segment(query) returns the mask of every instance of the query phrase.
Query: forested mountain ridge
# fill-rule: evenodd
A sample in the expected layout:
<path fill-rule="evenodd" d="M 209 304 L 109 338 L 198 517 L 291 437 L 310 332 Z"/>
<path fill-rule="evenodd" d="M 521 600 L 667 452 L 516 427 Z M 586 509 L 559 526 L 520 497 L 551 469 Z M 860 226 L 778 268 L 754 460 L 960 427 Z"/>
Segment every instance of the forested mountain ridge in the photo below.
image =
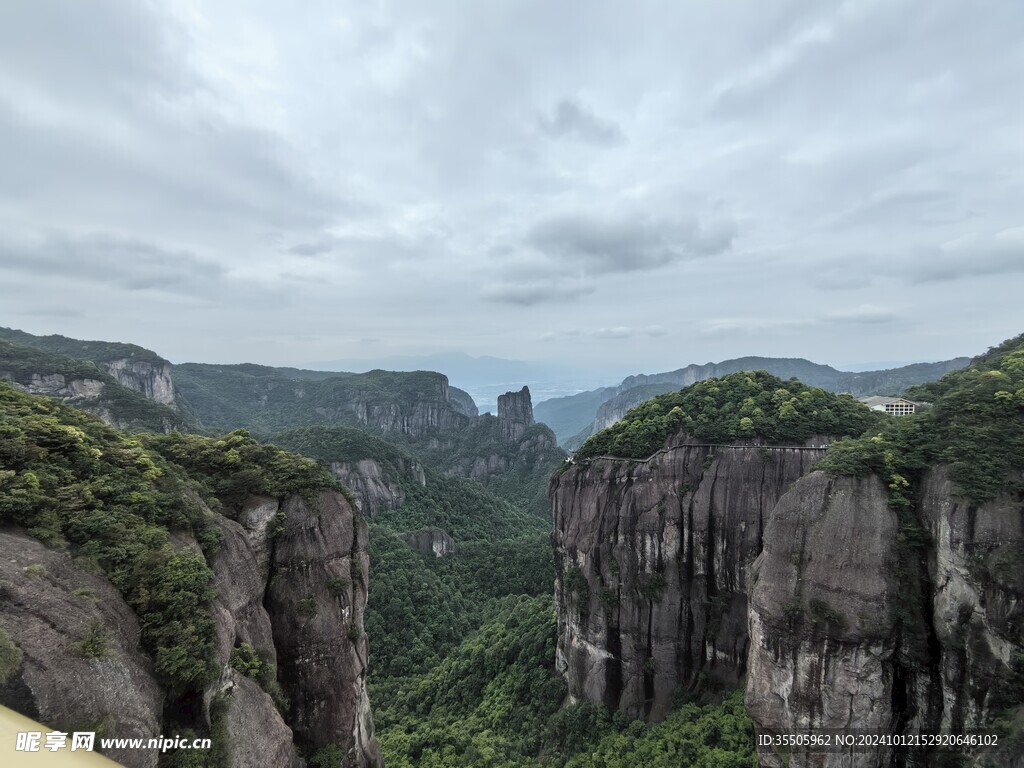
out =
<path fill-rule="evenodd" d="M 898 758 L 910 764 L 1011 766 L 1024 747 L 1024 513 L 1020 493 L 1024 467 L 1024 337 L 1017 337 L 972 360 L 970 366 L 910 391 L 912 397 L 933 402 L 933 408 L 902 418 L 875 415 L 853 400 L 759 373 L 727 376 L 654 398 L 588 441 L 552 480 L 559 626 L 558 660 L 573 697 L 655 720 L 668 716 L 674 688 L 710 692 L 744 686 L 747 707 L 761 735 L 862 727 L 894 734 L 987 732 L 998 734 L 1000 749 L 911 747 L 900 751 L 884 744 L 855 756 L 853 766 L 876 766 Z M 833 766 L 841 758 L 808 750 L 764 748 L 758 754 L 761 766 Z"/>
<path fill-rule="evenodd" d="M 138 362 L 123 358 L 114 358 L 104 363 L 47 352 L 39 348 L 0 339 L 0 379 L 6 379 L 25 391 L 55 397 L 96 415 L 113 425 L 127 430 L 162 432 L 193 429 L 194 425 L 186 414 L 181 411 L 166 369 L 147 360 Z M 154 392 L 161 393 L 161 400 L 150 397 Z"/>
<path fill-rule="evenodd" d="M 397 372 L 373 371 L 362 374 L 307 372 L 294 369 L 279 369 L 250 364 L 226 366 L 186 363 L 174 367 L 175 382 L 205 427 L 213 429 L 246 428 L 265 436 L 289 428 L 308 425 L 357 426 L 384 432 L 417 436 L 431 432 L 462 428 L 469 420 L 461 398 L 452 399 L 447 377 L 435 372 Z"/>
<path fill-rule="evenodd" d="M 544 401 L 536 405 L 536 413 L 539 420 L 552 426 L 561 445 L 571 450 L 582 444 L 586 438 L 618 420 L 627 410 L 656 395 L 674 391 L 706 379 L 746 370 L 764 370 L 783 379 L 796 378 L 808 385 L 839 393 L 846 392 L 858 396 L 879 394 L 898 395 L 909 386 L 933 381 L 948 372 L 966 366 L 970 359 L 965 357 L 936 363 L 919 363 L 892 369 L 863 372 L 846 372 L 801 358 L 744 357 L 700 365 L 691 365 L 672 371 L 655 374 L 640 374 L 628 377 L 619 385 Z"/>
<path fill-rule="evenodd" d="M 0 338 L 21 346 L 30 347 L 57 357 L 91 361 L 127 388 L 138 392 L 153 401 L 177 409 L 180 405 L 171 375 L 171 363 L 154 352 L 133 344 L 99 341 L 84 341 L 57 335 L 37 336 L 18 330 L 0 327 Z"/>

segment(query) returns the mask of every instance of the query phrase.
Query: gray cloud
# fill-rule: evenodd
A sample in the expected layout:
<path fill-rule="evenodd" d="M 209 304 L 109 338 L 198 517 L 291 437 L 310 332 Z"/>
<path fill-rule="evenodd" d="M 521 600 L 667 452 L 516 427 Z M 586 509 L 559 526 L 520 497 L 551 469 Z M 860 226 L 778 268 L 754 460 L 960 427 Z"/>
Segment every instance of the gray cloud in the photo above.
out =
<path fill-rule="evenodd" d="M 1009 276 L 1024 273 L 1024 225 L 985 236 L 973 234 L 966 235 L 921 253 L 912 267 L 905 269 L 908 281 L 919 283 L 946 282 L 962 279 L 989 276 Z"/>
<path fill-rule="evenodd" d="M 569 214 L 548 218 L 535 225 L 527 237 L 528 244 L 546 254 L 575 263 L 594 273 L 616 273 L 649 270 L 692 257 L 713 255 L 727 250 L 735 236 L 735 226 L 729 221 L 719 221 L 704 226 L 693 218 L 681 217 L 677 218 L 657 217 L 645 214 L 630 216 L 619 214 L 608 217 L 591 214 Z"/>
<path fill-rule="evenodd" d="M 508 304 L 523 307 L 530 307 L 542 303 L 571 301 L 592 292 L 592 287 L 583 285 L 561 284 L 553 282 L 532 282 L 528 283 L 510 283 L 490 285 L 483 290 L 482 296 L 485 301 Z"/>
<path fill-rule="evenodd" d="M 643 371 L 746 354 L 794 355 L 834 361 L 874 360 L 894 327 L 915 360 L 971 353 L 1024 328 L 1024 257 L 1019 246 L 1024 205 L 1023 101 L 1014 98 L 1024 66 L 1024 7 L 1017 3 L 795 2 L 756 5 L 640 3 L 631 13 L 581 0 L 487 4 L 250 3 L 243 12 L 221 3 L 37 2 L 0 4 L 0 169 L 0 290 L 8 324 L 23 323 L 28 330 L 131 339 L 174 357 L 282 362 L 426 354 L 438 348 L 529 359 L 544 332 L 544 356 Z M 70 325 L 48 307 L 88 306 Z"/>
<path fill-rule="evenodd" d="M 596 330 L 593 334 L 596 337 L 602 339 L 626 339 L 635 336 L 635 331 L 631 328 L 623 326 L 617 326 L 615 327 L 603 327 Z"/>
<path fill-rule="evenodd" d="M 107 233 L 99 233 L 80 237 L 72 237 L 65 234 L 53 234 L 37 242 L 16 244 L 5 241 L 0 242 L 0 270 L 11 270 L 33 275 L 42 279 L 77 279 L 105 284 L 131 291 L 156 291 L 191 294 L 202 293 L 212 290 L 225 278 L 225 268 L 184 251 L 169 251 L 150 243 Z"/>
<path fill-rule="evenodd" d="M 541 116 L 537 121 L 543 133 L 552 138 L 568 138 L 593 144 L 609 146 L 623 143 L 625 138 L 621 128 L 614 122 L 601 119 L 592 112 L 571 99 L 562 99 L 555 107 L 551 116 Z"/>

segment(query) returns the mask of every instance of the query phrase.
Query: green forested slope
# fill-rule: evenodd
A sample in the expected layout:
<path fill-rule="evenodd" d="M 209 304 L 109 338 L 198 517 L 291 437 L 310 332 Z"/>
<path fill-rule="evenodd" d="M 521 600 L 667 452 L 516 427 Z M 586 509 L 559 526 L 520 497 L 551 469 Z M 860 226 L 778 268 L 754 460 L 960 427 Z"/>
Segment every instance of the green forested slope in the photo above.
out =
<path fill-rule="evenodd" d="M 0 328 L 0 338 L 24 346 L 28 346 L 53 355 L 101 363 L 122 359 L 130 359 L 157 364 L 165 364 L 169 362 L 151 350 L 137 345 L 117 342 L 80 340 L 59 335 L 37 336 L 20 330 L 8 328 Z"/>
<path fill-rule="evenodd" d="M 946 464 L 962 493 L 974 502 L 983 502 L 1004 491 L 1019 492 L 1024 489 L 1024 363 L 1024 336 L 1018 336 L 992 349 L 975 359 L 968 368 L 949 373 L 939 381 L 908 390 L 907 397 L 932 403 L 932 407 L 910 416 L 883 420 L 879 429 L 863 437 L 841 441 L 832 446 L 822 467 L 839 474 L 897 474 L 904 477 L 934 464 Z"/>
<path fill-rule="evenodd" d="M 627 458 L 646 458 L 662 447 L 669 436 L 681 430 L 696 438 L 716 443 L 756 437 L 775 443 L 799 443 L 814 435 L 859 435 L 878 420 L 878 415 L 848 395 L 838 395 L 806 385 L 796 380 L 784 381 L 764 371 L 746 371 L 700 382 L 680 391 L 658 396 L 629 411 L 625 418 L 588 439 L 576 453 L 577 459 L 606 455 Z"/>

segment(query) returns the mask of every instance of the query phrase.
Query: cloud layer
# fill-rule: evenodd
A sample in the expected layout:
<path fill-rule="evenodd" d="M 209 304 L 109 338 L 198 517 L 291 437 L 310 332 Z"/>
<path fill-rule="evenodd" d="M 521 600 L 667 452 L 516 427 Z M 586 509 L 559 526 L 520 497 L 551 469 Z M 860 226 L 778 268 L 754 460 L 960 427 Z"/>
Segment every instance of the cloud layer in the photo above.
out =
<path fill-rule="evenodd" d="M 615 6 L 584 2 L 481 5 L 445 0 L 434 3 L 137 3 L 0 3 L 0 168 L 0 325 L 143 343 L 173 357 L 288 363 L 462 350 L 475 354 L 585 362 L 627 372 L 747 354 L 801 355 L 828 361 L 937 358 L 976 351 L 1024 329 L 1024 197 L 1021 80 L 1024 75 L 1024 6 L 994 0 L 968 5 L 907 2 L 716 4 L 641 3 L 628 15 Z"/>

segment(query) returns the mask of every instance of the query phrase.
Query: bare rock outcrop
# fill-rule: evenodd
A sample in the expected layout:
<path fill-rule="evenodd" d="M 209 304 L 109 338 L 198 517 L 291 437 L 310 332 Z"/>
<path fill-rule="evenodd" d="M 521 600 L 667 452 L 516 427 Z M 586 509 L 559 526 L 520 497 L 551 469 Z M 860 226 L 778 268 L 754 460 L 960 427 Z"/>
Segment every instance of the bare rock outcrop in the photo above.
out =
<path fill-rule="evenodd" d="M 750 620 L 751 650 L 746 692 L 747 708 L 760 734 L 859 730 L 892 735 L 909 734 L 991 732 L 991 718 L 1024 718 L 1013 687 L 1024 685 L 1024 545 L 1024 504 L 1007 494 L 980 506 L 960 500 L 943 466 L 925 471 L 916 507 L 901 518 L 890 506 L 886 488 L 878 478 L 835 478 L 816 471 L 796 484 L 773 509 L 764 536 L 764 550 L 753 566 Z M 879 765 L 934 765 L 951 755 L 926 746 L 897 749 L 883 747 L 826 753 L 802 749 L 761 749 L 762 766 L 802 768 L 868 768 Z M 970 764 L 1019 767 L 1022 758 L 1012 752 L 958 747 L 956 757 Z"/>
<path fill-rule="evenodd" d="M 743 678 L 747 663 L 747 568 L 760 551 L 764 522 L 780 496 L 824 454 L 824 438 L 813 439 L 804 447 L 781 448 L 741 444 L 717 448 L 700 444 L 681 433 L 670 441 L 666 450 L 645 461 L 602 459 L 576 465 L 552 479 L 549 492 L 553 509 L 559 632 L 557 662 L 567 678 L 570 697 L 620 709 L 632 716 L 659 720 L 671 709 L 673 693 L 681 686 L 696 690 L 709 681 L 734 686 Z"/>
<path fill-rule="evenodd" d="M 439 529 L 429 529 L 420 531 L 399 534 L 401 538 L 415 551 L 437 557 L 446 556 L 455 553 L 455 542 L 449 534 Z"/>
<path fill-rule="evenodd" d="M 109 374 L 123 386 L 142 394 L 149 399 L 172 408 L 177 408 L 177 396 L 172 377 L 172 365 L 164 360 L 152 361 L 129 358 L 121 358 L 102 362 L 102 364 Z"/>
<path fill-rule="evenodd" d="M 398 508 L 405 502 L 406 494 L 402 487 L 400 474 L 422 486 L 426 484 L 426 475 L 423 467 L 419 462 L 412 460 L 401 461 L 399 466 L 383 466 L 380 461 L 368 457 L 357 461 L 345 462 L 332 462 L 328 465 L 334 475 L 355 494 L 362 512 L 372 518 L 384 511 Z"/>
<path fill-rule="evenodd" d="M 152 738 L 160 736 L 163 695 L 146 656 L 139 649 L 139 627 L 135 615 L 108 580 L 78 569 L 69 557 L 19 533 L 0 531 L 0 627 L 20 651 L 21 663 L 0 687 L 0 703 L 60 731 L 96 731 L 105 737 Z M 128 768 L 155 768 L 158 758 L 157 749 L 115 749 L 106 754 Z"/>
<path fill-rule="evenodd" d="M 524 386 L 519 392 L 508 392 L 497 397 L 497 416 L 502 436 L 510 440 L 519 440 L 525 433 L 527 429 L 535 423 L 530 392 L 528 387 Z"/>
<path fill-rule="evenodd" d="M 373 734 L 373 725 L 366 687 L 368 643 L 363 627 L 368 581 L 368 534 L 365 522 L 339 492 L 321 492 L 313 501 L 291 496 L 282 505 L 281 529 L 274 538 L 270 580 L 265 600 L 272 626 L 281 683 L 291 702 L 289 720 L 298 740 L 314 751 L 332 744 L 341 748 L 350 766 L 380 766 L 383 760 Z"/>

